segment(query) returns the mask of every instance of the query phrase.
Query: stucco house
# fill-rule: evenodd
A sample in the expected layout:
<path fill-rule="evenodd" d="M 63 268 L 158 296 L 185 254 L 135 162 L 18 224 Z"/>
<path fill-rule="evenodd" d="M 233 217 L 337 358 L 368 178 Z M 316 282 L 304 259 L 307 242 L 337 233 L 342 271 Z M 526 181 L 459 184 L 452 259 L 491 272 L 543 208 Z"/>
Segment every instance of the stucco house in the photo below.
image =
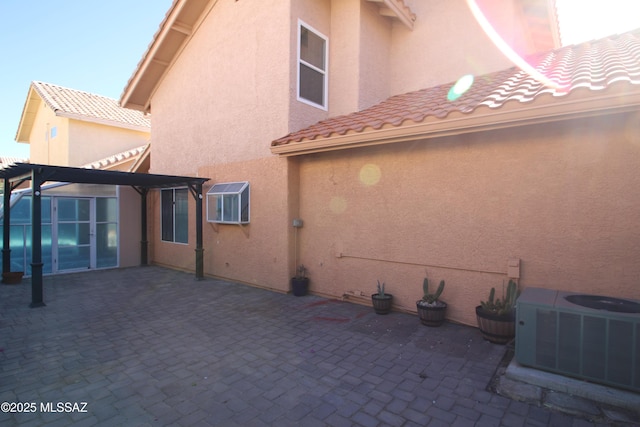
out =
<path fill-rule="evenodd" d="M 151 123 L 149 116 L 138 111 L 120 107 L 117 100 L 99 95 L 34 80 L 30 85 L 16 134 L 16 142 L 29 144 L 31 163 L 79 167 L 101 161 L 104 167 L 118 170 L 137 171 L 142 162 L 140 157 L 148 156 Z"/>
<path fill-rule="evenodd" d="M 448 283 L 442 298 L 449 303 L 448 319 L 475 325 L 474 308 L 490 290 L 515 277 L 523 289 L 532 286 L 640 299 L 640 223 L 639 163 L 640 137 L 640 33 L 633 32 L 576 46 L 559 47 L 555 9 L 551 0 L 478 1 L 483 16 L 522 59 L 517 68 L 495 44 L 465 1 L 377 0 L 304 0 L 255 2 L 224 0 L 175 0 L 121 96 L 121 106 L 153 113 L 151 172 L 211 177 L 205 208 L 204 261 L 207 274 L 287 293 L 297 263 L 306 265 L 313 293 L 367 303 L 377 280 L 385 281 L 398 309 L 414 312 L 424 275 Z M 194 205 L 181 187 L 159 191 L 153 202 L 151 261 L 159 264 L 193 271 L 194 227 L 187 218 Z"/>
<path fill-rule="evenodd" d="M 30 144 L 30 162 L 34 164 L 81 167 L 82 168 L 144 173 L 148 171 L 150 150 L 150 117 L 138 111 L 120 107 L 117 100 L 86 92 L 34 80 L 30 85 L 17 132 L 16 141 Z M 43 273 L 59 273 L 80 270 L 140 265 L 140 198 L 131 188 L 108 185 L 68 184 L 49 182 L 42 189 L 42 223 Z M 10 223 L 11 270 L 31 274 L 31 218 L 32 190 L 24 184 L 12 192 Z"/>

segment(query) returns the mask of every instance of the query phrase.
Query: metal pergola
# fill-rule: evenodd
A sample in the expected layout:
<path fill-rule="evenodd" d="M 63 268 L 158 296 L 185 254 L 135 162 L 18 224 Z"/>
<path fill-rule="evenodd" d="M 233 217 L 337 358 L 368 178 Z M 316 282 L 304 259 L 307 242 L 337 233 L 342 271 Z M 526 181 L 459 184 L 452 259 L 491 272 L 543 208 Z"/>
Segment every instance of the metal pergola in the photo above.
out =
<path fill-rule="evenodd" d="M 32 273 L 32 301 L 29 307 L 38 307 L 45 306 L 43 299 L 42 227 L 41 208 L 41 186 L 46 182 L 52 182 L 130 186 L 141 195 L 141 265 L 148 265 L 147 214 L 147 195 L 150 189 L 187 186 L 196 202 L 195 222 L 196 226 L 196 278 L 201 280 L 204 276 L 203 256 L 202 193 L 203 183 L 209 180 L 208 178 L 135 173 L 24 163 L 16 163 L 0 171 L 0 179 L 4 179 L 4 190 L 3 247 L 2 251 L 3 273 L 10 271 L 10 202 L 11 192 L 26 181 L 31 180 L 32 201 L 31 210 L 32 240 L 32 259 L 31 263 Z"/>

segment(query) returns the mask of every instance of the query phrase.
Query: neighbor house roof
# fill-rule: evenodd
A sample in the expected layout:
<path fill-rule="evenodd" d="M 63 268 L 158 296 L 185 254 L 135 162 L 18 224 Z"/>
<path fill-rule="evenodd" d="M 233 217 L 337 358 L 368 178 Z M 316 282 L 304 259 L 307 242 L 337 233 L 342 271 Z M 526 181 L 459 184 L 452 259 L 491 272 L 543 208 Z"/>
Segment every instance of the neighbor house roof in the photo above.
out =
<path fill-rule="evenodd" d="M 0 169 L 3 169 L 10 166 L 15 163 L 29 162 L 28 161 L 28 159 L 18 158 L 19 157 L 4 156 L 0 156 Z"/>
<path fill-rule="evenodd" d="M 16 136 L 16 142 L 28 142 L 29 135 L 33 126 L 39 104 L 43 102 L 53 110 L 57 116 L 118 127 L 146 132 L 150 132 L 150 116 L 139 111 L 120 107 L 117 100 L 83 91 L 68 88 L 44 82 L 35 81 L 31 83 Z"/>
<path fill-rule="evenodd" d="M 123 170 L 127 172 L 141 172 L 139 169 L 140 165 L 149 157 L 151 144 L 145 144 L 145 145 L 121 152 L 105 158 L 93 162 L 83 166 L 85 168 L 90 169 L 113 170 Z"/>
<path fill-rule="evenodd" d="M 627 111 L 640 108 L 640 30 L 577 45 L 565 47 L 532 57 L 527 60 L 540 74 L 536 77 L 516 67 L 474 78 L 473 84 L 456 99 L 448 100 L 449 92 L 456 82 L 391 97 L 376 105 L 361 111 L 328 119 L 273 141 L 271 151 L 277 154 L 291 155 L 422 138 L 435 137 L 503 127 L 560 120 L 573 117 L 586 117 L 605 112 Z"/>

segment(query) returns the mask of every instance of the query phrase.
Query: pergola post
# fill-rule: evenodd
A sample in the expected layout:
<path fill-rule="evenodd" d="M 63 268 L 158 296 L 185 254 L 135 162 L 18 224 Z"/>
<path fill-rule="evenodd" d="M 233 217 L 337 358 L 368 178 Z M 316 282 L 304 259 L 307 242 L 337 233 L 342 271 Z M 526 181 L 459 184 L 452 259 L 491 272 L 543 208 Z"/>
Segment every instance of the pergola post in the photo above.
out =
<path fill-rule="evenodd" d="M 11 253 L 10 244 L 10 208 L 11 186 L 9 179 L 5 178 L 4 181 L 3 208 L 3 238 L 2 261 L 3 265 L 2 272 L 6 273 L 10 272 L 11 262 L 10 251 Z"/>
<path fill-rule="evenodd" d="M 139 191 L 141 198 L 141 235 L 140 258 L 142 266 L 148 266 L 148 247 L 147 224 L 147 201 L 148 189 L 144 188 Z"/>
<path fill-rule="evenodd" d="M 195 264 L 196 268 L 196 279 L 200 280 L 204 278 L 203 244 L 203 205 L 202 184 L 200 183 L 195 184 L 194 196 L 196 204 L 196 250 L 195 248 L 196 256 Z"/>
<path fill-rule="evenodd" d="M 32 284 L 32 301 L 30 305 L 32 308 L 45 306 L 43 299 L 43 274 L 42 251 L 42 243 L 41 239 L 42 233 L 41 202 L 41 197 L 42 171 L 34 168 L 31 172 L 32 192 L 32 260 L 31 264 L 32 274 L 31 280 Z"/>

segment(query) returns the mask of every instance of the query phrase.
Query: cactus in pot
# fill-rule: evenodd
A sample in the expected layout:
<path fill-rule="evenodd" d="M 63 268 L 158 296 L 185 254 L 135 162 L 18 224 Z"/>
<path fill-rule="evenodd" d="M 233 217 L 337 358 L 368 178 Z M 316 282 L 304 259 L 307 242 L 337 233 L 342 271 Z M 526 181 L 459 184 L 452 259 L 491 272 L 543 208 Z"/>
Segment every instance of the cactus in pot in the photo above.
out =
<path fill-rule="evenodd" d="M 519 294 L 517 283 L 513 280 L 509 280 L 505 293 L 503 284 L 503 297 L 495 299 L 496 289 L 492 288 L 486 301 L 481 301 L 480 305 L 476 307 L 476 315 L 479 329 L 484 339 L 497 344 L 505 344 L 511 341 L 515 336 L 515 317 L 516 301 Z"/>
<path fill-rule="evenodd" d="M 415 302 L 419 316 L 422 323 L 427 326 L 440 326 L 444 321 L 446 312 L 447 304 L 443 301 L 439 299 L 445 287 L 445 281 L 441 280 L 440 284 L 434 293 L 429 292 L 429 283 L 428 278 L 425 277 L 423 281 L 423 298 Z"/>
<path fill-rule="evenodd" d="M 385 292 L 385 283 L 378 280 L 377 283 L 377 293 L 371 295 L 372 303 L 374 309 L 377 314 L 388 314 L 391 310 L 393 295 Z"/>

